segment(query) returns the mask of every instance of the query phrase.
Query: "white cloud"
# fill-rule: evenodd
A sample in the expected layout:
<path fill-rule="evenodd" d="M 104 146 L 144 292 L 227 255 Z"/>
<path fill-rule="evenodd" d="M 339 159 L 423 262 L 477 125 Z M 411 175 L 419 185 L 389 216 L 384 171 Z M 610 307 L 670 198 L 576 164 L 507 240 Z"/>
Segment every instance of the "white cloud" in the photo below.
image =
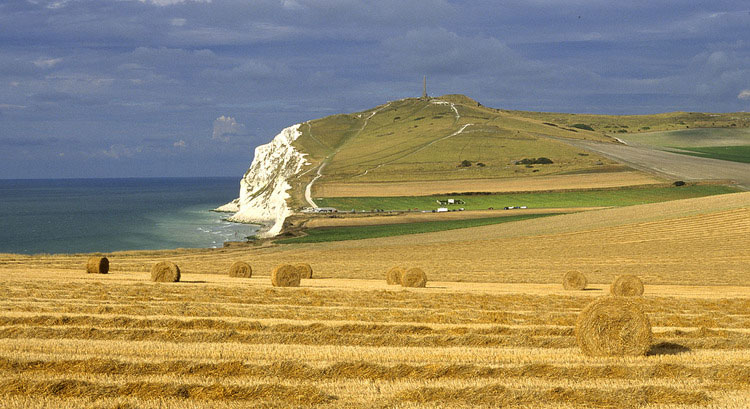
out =
<path fill-rule="evenodd" d="M 69 1 L 70 0 L 61 0 L 59 1 L 55 1 L 51 3 L 46 6 L 49 9 L 59 9 L 65 7 Z"/>
<path fill-rule="evenodd" d="M 213 122 L 213 134 L 211 139 L 223 142 L 228 142 L 232 136 L 240 135 L 244 133 L 245 127 L 243 124 L 239 123 L 232 117 L 222 115 Z"/>
<path fill-rule="evenodd" d="M 283 8 L 289 10 L 303 10 L 305 6 L 303 6 L 295 0 L 282 0 L 281 3 Z"/>
<path fill-rule="evenodd" d="M 33 62 L 34 65 L 40 68 L 51 68 L 53 67 L 62 61 L 62 58 L 53 58 L 47 59 L 39 58 Z"/>
<path fill-rule="evenodd" d="M 750 99 L 750 89 L 745 89 L 740 92 L 737 97 L 739 99 Z"/>
<path fill-rule="evenodd" d="M 185 18 L 174 18 L 170 20 L 171 25 L 174 26 L 180 27 L 185 25 L 187 21 Z"/>
<path fill-rule="evenodd" d="M 173 146 L 177 148 L 183 149 L 186 147 L 186 143 L 184 140 L 180 140 L 176 142 L 174 142 Z"/>
<path fill-rule="evenodd" d="M 100 151 L 100 154 L 106 157 L 117 159 L 124 157 L 132 158 L 134 155 L 143 151 L 143 147 L 139 146 L 134 148 L 126 146 L 122 144 L 114 144 L 116 145 L 111 145 L 109 149 Z"/>

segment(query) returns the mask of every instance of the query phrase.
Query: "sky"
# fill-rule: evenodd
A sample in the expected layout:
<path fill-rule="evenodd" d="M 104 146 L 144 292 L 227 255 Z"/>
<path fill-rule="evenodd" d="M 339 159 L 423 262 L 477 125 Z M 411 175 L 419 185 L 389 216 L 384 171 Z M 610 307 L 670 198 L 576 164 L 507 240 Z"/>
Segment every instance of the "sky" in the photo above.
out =
<path fill-rule="evenodd" d="M 581 113 L 640 114 L 676 111 L 733 112 L 750 110 L 750 4 L 745 0 L 686 1 L 682 0 L 465 0 L 1 0 L 0 5 L 0 179 L 23 178 L 231 176 L 239 179 L 249 166 L 256 146 L 271 140 L 284 127 L 333 114 L 365 110 L 394 99 L 421 96 L 423 75 L 427 75 L 429 95 L 462 93 L 494 108 Z"/>

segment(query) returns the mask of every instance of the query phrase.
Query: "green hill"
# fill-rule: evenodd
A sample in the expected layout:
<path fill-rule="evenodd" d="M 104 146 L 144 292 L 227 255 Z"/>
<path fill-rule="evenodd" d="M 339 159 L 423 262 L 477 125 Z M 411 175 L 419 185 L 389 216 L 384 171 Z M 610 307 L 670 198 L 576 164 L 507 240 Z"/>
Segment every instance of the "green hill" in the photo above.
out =
<path fill-rule="evenodd" d="M 616 143 L 615 137 L 625 132 L 676 129 L 705 126 L 750 127 L 750 114 L 708 114 L 676 113 L 641 116 L 622 116 L 545 113 L 501 110 L 487 107 L 463 95 L 447 95 L 434 98 L 409 98 L 390 102 L 362 112 L 335 115 L 303 123 L 300 129 L 302 134 L 294 143 L 295 148 L 306 154 L 310 164 L 296 181 L 292 181 L 291 205 L 298 208 L 305 205 L 304 195 L 305 187 L 319 172 L 322 176 L 315 180 L 315 186 L 331 183 L 357 183 L 509 178 L 541 176 L 623 170 L 623 165 L 569 145 L 558 138 L 584 139 Z M 534 162 L 540 158 L 549 159 L 548 163 Z"/>

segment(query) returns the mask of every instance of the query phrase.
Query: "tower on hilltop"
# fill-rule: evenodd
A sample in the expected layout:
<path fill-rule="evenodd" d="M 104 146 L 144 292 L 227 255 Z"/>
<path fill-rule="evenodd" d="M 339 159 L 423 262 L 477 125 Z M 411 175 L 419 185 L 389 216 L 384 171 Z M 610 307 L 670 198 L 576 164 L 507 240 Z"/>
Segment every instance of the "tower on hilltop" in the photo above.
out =
<path fill-rule="evenodd" d="M 427 99 L 428 97 L 426 89 L 426 74 L 423 78 L 423 92 L 422 97 L 423 99 Z"/>

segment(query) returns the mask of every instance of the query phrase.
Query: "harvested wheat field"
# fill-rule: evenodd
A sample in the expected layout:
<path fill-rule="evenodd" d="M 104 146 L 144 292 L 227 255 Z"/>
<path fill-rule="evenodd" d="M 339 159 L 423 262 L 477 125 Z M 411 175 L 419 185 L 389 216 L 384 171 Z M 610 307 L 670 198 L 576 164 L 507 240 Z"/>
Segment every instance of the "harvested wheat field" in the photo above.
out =
<path fill-rule="evenodd" d="M 750 192 L 740 194 L 589 212 L 441 233 L 336 243 L 195 250 L 121 252 L 109 254 L 110 274 L 87 274 L 81 269 L 90 255 L 29 256 L 0 255 L 0 398 L 3 408 L 276 408 L 299 407 L 330 408 L 466 408 L 470 407 L 617 408 L 750 408 L 750 203 Z M 653 336 L 645 356 L 605 357 L 583 355 L 576 341 L 575 326 L 580 312 L 596 298 L 606 295 L 613 277 L 632 272 L 642 278 L 647 291 L 638 300 L 650 322 Z M 274 266 L 302 260 L 315 266 L 315 280 L 303 280 L 298 288 L 274 288 L 269 277 Z M 388 285 L 383 274 L 395 265 L 419 266 L 428 276 L 427 288 L 405 288 Z M 150 266 L 163 259 L 173 260 L 181 269 L 180 283 L 150 282 Z M 581 271 L 589 280 L 586 291 L 564 291 L 559 280 L 569 270 Z M 225 272 L 235 259 L 253 259 L 253 278 L 230 278 Z"/>
<path fill-rule="evenodd" d="M 380 196 L 418 196 L 453 193 L 458 192 L 504 192 L 537 191 L 572 189 L 587 189 L 608 188 L 657 184 L 663 181 L 639 171 L 625 171 L 619 168 L 617 172 L 607 172 L 583 174 L 548 176 L 528 178 L 442 180 L 429 181 L 385 182 L 357 183 L 322 183 L 316 186 L 315 196 L 324 197 L 357 197 Z"/>

